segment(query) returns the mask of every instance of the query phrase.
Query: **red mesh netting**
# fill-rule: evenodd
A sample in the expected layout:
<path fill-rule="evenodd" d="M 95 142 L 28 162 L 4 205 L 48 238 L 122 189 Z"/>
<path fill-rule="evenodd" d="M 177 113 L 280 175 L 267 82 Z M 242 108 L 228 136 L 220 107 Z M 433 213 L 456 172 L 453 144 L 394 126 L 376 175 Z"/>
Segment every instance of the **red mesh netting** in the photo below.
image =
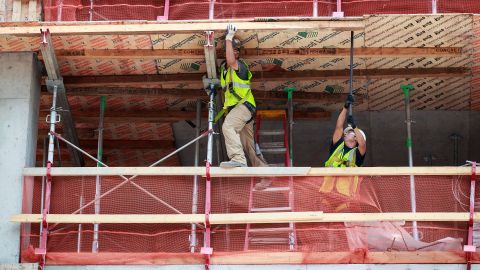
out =
<path fill-rule="evenodd" d="M 165 1 L 158 1 L 146 0 L 140 1 L 118 0 L 94 0 L 92 7 L 89 0 L 45 0 L 44 5 L 45 21 L 82 21 L 143 20 L 156 21 L 158 16 L 165 16 Z M 282 0 L 276 1 L 254 0 L 217 0 L 213 2 L 214 19 L 248 18 L 263 17 L 286 17 L 290 16 L 303 17 L 313 16 L 314 0 Z M 347 16 L 361 16 L 369 14 L 428 14 L 432 12 L 432 0 L 341 0 L 341 10 Z M 209 18 L 210 0 L 171 0 L 168 11 L 170 20 L 196 20 Z M 437 0 L 437 13 L 480 13 L 480 3 L 475 0 Z M 333 12 L 337 11 L 337 0 L 317 0 L 317 16 L 332 16 Z"/>
<path fill-rule="evenodd" d="M 340 222 L 336 223 L 299 223 L 295 225 L 296 252 L 327 252 L 363 250 L 374 251 L 416 251 L 461 251 L 467 235 L 467 222 L 419 222 L 420 242 L 411 237 L 412 226 L 411 222 Z M 409 176 L 384 176 L 379 177 L 294 177 L 292 206 L 294 211 L 322 211 L 330 213 L 343 213 L 410 212 Z M 161 214 L 192 213 L 193 177 L 142 176 L 134 179 L 135 186 L 128 182 L 101 199 L 101 214 Z M 189 236 L 191 232 L 191 224 L 100 224 L 99 229 L 99 252 L 105 254 L 116 253 L 161 254 L 188 253 L 190 249 Z M 289 224 L 252 224 L 248 230 L 245 224 L 233 225 L 212 225 L 212 246 L 216 252 L 238 252 L 256 250 L 277 252 L 290 250 L 289 242 L 271 243 L 272 239 L 287 239 L 291 231 L 259 232 L 257 229 L 288 228 Z M 288 191 L 278 191 L 250 192 L 251 180 L 239 178 L 212 179 L 212 213 L 249 213 L 250 194 L 252 194 L 252 208 L 281 207 L 289 206 Z M 469 177 L 436 177 L 416 176 L 417 212 L 468 212 Z M 95 177 L 53 177 L 51 214 L 79 213 L 80 206 L 92 201 L 95 193 Z M 48 253 L 77 252 L 90 253 L 92 249 L 93 226 L 88 224 L 50 224 L 51 228 L 48 243 Z M 32 260 L 32 246 L 37 248 L 39 241 L 39 224 L 33 224 L 29 232 L 27 225 L 23 226 L 22 256 L 24 261 Z M 40 214 L 41 177 L 34 180 L 32 212 Z M 102 177 L 102 194 L 124 181 L 120 177 Z M 200 178 L 198 213 L 204 213 L 205 193 L 204 179 Z M 202 246 L 203 230 L 200 224 L 196 231 L 197 239 L 196 252 Z M 289 179 L 275 178 L 271 187 L 287 187 Z M 92 204 L 81 211 L 85 214 L 95 213 Z M 94 261 L 89 263 L 101 264 L 106 262 Z M 28 198 L 23 201 L 28 205 Z"/>

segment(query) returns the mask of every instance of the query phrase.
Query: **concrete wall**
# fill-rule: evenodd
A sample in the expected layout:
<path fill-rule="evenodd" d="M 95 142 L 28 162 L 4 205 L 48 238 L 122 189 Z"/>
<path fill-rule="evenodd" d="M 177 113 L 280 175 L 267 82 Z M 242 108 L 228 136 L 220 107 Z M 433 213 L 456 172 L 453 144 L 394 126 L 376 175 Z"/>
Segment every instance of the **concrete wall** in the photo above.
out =
<path fill-rule="evenodd" d="M 40 87 L 40 79 L 37 67 L 37 63 L 33 53 L 1 53 L 0 58 L 0 170 L 2 176 L 0 180 L 0 196 L 1 200 L 0 207 L 0 263 L 17 263 L 19 259 L 19 225 L 9 222 L 10 215 L 21 213 L 22 193 L 22 169 L 27 166 L 34 166 L 35 158 Z"/>
<path fill-rule="evenodd" d="M 453 141 L 448 137 L 455 132 L 463 137 L 459 144 L 459 160 L 461 165 L 466 160 L 475 160 L 480 161 L 480 141 L 475 135 L 480 134 L 480 112 L 458 111 L 412 111 L 412 117 L 415 122 L 412 127 L 414 166 L 439 166 L 454 165 L 454 152 Z M 401 111 L 389 111 L 387 112 L 360 112 L 354 114 L 358 126 L 366 131 L 367 137 L 367 154 L 364 166 L 408 166 L 408 158 L 406 144 L 406 134 L 405 113 Z M 294 130 L 294 166 L 322 166 L 328 155 L 328 149 L 337 115 L 336 113 L 330 119 L 314 121 L 297 121 Z M 174 123 L 174 133 L 178 147 L 194 137 L 194 129 L 184 122 Z M 183 165 L 192 166 L 194 157 L 194 148 L 192 147 L 179 154 Z M 206 139 L 201 144 L 201 160 L 205 160 Z M 265 123 L 265 127 L 278 127 L 280 123 Z M 269 162 L 273 163 L 270 157 Z"/>

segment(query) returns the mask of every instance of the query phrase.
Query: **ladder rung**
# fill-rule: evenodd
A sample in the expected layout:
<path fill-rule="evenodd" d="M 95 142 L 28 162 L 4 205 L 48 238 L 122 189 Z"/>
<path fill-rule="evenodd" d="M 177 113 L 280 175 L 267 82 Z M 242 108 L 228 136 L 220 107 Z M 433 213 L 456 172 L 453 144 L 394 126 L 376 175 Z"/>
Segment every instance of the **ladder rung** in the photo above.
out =
<path fill-rule="evenodd" d="M 262 130 L 258 131 L 258 134 L 261 135 L 273 136 L 274 135 L 284 135 L 284 130 Z"/>
<path fill-rule="evenodd" d="M 264 238 L 254 237 L 255 238 L 250 238 L 250 242 L 253 244 L 289 244 L 289 239 L 288 237 L 284 238 L 280 238 L 276 237 L 277 238 L 272 237 L 268 238 Z"/>
<path fill-rule="evenodd" d="M 288 187 L 269 187 L 261 190 L 257 190 L 255 189 L 252 191 L 257 192 L 273 192 L 284 191 L 288 191 L 291 189 Z"/>
<path fill-rule="evenodd" d="M 286 115 L 286 110 L 258 110 L 256 113 L 257 117 L 259 117 L 267 119 L 281 119 L 285 117 Z"/>
<path fill-rule="evenodd" d="M 262 228 L 250 229 L 250 233 L 272 233 L 285 232 L 289 232 L 293 231 L 293 229 L 289 227 L 281 227 L 277 228 Z"/>
<path fill-rule="evenodd" d="M 291 207 L 273 207 L 269 208 L 253 208 L 249 211 L 254 212 L 268 212 L 285 211 L 291 211 Z"/>
<path fill-rule="evenodd" d="M 285 163 L 271 163 L 273 164 L 269 164 L 269 167 L 285 167 Z"/>
<path fill-rule="evenodd" d="M 286 152 L 286 148 L 284 147 L 280 148 L 261 148 L 262 153 L 281 154 L 284 154 Z"/>
<path fill-rule="evenodd" d="M 280 148 L 285 147 L 285 145 L 283 141 L 281 142 L 268 142 L 260 143 L 260 147 L 261 149 L 266 148 Z"/>

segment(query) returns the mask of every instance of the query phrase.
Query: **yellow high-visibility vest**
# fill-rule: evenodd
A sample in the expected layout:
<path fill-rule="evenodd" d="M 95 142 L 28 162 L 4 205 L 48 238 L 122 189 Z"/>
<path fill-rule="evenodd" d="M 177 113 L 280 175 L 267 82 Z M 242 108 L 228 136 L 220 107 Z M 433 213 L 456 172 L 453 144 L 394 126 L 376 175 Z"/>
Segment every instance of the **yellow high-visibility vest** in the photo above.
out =
<path fill-rule="evenodd" d="M 225 68 L 225 64 L 222 64 L 220 72 L 220 82 L 222 87 L 225 91 L 225 96 L 224 109 L 231 107 L 243 102 L 248 101 L 251 105 L 256 106 L 255 100 L 253 95 L 251 91 L 251 83 L 252 73 L 248 70 L 248 80 L 242 80 L 237 74 L 235 70 L 230 67 L 227 70 L 226 74 L 224 75 Z M 243 60 L 238 60 L 240 61 L 248 67 Z"/>
<path fill-rule="evenodd" d="M 330 156 L 328 160 L 325 163 L 325 167 L 357 167 L 356 162 L 356 155 L 357 147 L 354 148 L 350 150 L 346 153 L 344 153 L 345 143 L 346 142 L 342 142 L 335 150 Z"/>

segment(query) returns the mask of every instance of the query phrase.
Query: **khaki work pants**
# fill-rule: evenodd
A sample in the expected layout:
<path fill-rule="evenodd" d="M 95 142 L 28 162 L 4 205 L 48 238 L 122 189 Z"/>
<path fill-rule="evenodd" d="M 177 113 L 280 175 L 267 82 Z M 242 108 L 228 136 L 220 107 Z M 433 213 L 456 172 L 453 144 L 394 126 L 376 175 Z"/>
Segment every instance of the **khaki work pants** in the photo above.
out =
<path fill-rule="evenodd" d="M 245 164 L 247 164 L 245 153 L 248 157 L 253 167 L 268 167 L 267 163 L 263 157 L 263 155 L 257 156 L 254 144 L 254 140 L 253 121 L 247 124 L 245 123 L 251 119 L 252 115 L 246 106 L 242 104 L 239 104 L 232 109 L 227 115 L 223 124 L 222 130 L 225 141 L 226 148 L 229 159 L 235 161 Z"/>

